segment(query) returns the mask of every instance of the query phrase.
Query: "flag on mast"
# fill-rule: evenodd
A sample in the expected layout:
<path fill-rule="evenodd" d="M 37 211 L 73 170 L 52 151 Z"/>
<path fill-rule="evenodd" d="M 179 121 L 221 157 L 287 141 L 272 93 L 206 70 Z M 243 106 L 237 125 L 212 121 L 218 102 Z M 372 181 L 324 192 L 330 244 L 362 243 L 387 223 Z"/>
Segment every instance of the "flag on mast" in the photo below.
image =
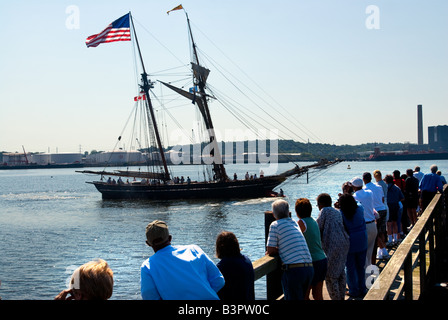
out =
<path fill-rule="evenodd" d="M 134 97 L 134 101 L 142 100 L 146 100 L 146 96 L 143 92 L 141 95 Z"/>
<path fill-rule="evenodd" d="M 86 40 L 87 47 L 95 47 L 102 43 L 106 43 L 120 41 L 131 41 L 130 26 L 130 18 L 129 20 L 130 13 L 128 13 L 113 22 L 106 27 L 101 33 L 89 36 Z"/>
<path fill-rule="evenodd" d="M 178 6 L 168 11 L 167 12 L 168 16 L 171 11 L 179 10 L 183 9 L 183 6 L 181 5 Z"/>

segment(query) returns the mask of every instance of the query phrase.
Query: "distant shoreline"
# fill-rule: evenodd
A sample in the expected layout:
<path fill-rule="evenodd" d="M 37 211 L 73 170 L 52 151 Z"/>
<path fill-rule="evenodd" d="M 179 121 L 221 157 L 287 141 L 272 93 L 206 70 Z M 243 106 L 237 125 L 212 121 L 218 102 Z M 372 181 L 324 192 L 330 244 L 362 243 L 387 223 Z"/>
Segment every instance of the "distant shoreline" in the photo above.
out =
<path fill-rule="evenodd" d="M 6 165 L 2 165 L 0 166 L 0 170 L 12 170 L 33 169 L 44 169 L 65 168 L 82 168 L 86 166 L 85 164 L 80 163 L 76 163 L 74 164 L 57 164 L 39 165 L 35 164 L 23 165 L 9 165 L 11 166 Z"/>
<path fill-rule="evenodd" d="M 16 170 L 39 169 L 46 169 L 69 168 L 77 168 L 100 167 L 143 167 L 149 164 L 139 163 L 128 164 L 126 163 L 113 163 L 109 164 L 105 163 L 96 164 L 86 163 L 76 163 L 74 164 L 57 164 L 39 165 L 35 164 L 25 165 L 0 165 L 0 170 Z M 188 165 L 199 165 L 196 163 L 189 163 L 185 164 L 181 163 L 179 164 L 169 164 L 172 166 L 183 165 L 181 166 Z M 287 160 L 283 160 L 285 161 L 280 160 L 275 163 L 288 163 L 293 161 Z M 305 159 L 307 160 L 294 160 L 294 162 L 304 161 L 308 162 L 312 160 Z M 256 164 L 264 164 L 260 162 L 256 162 Z M 228 163 L 229 164 L 233 164 L 236 162 Z M 246 162 L 242 163 L 245 164 Z"/>

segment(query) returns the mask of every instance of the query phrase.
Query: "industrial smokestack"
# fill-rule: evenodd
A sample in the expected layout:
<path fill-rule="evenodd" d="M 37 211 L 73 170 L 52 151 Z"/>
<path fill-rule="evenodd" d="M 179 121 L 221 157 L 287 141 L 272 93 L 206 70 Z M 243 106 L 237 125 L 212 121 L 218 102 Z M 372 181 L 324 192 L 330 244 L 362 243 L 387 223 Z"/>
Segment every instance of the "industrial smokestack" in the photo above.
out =
<path fill-rule="evenodd" d="M 417 118 L 418 124 L 418 145 L 423 145 L 423 127 L 422 110 L 422 105 L 418 105 L 417 107 L 417 111 L 418 115 L 417 114 L 418 120 Z"/>

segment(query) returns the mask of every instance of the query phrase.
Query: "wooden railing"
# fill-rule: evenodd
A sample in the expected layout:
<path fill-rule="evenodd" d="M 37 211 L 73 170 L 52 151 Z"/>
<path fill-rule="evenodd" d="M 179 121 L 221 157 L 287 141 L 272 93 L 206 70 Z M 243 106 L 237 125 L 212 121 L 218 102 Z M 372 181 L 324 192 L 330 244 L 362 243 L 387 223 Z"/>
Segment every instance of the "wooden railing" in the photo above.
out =
<path fill-rule="evenodd" d="M 372 275 L 374 281 L 364 300 L 373 300 L 404 299 L 409 300 L 418 299 L 423 292 L 437 280 L 437 276 L 442 270 L 441 261 L 446 258 L 447 246 L 447 218 L 448 196 L 446 196 L 447 185 L 444 185 L 444 194 L 436 194 L 431 202 L 419 218 L 415 225 L 394 253 L 382 271 L 377 275 Z M 266 275 L 267 300 L 274 300 L 282 297 L 280 262 L 278 257 L 265 256 L 253 262 L 255 281 Z M 270 223 L 274 220 L 271 212 L 265 212 L 265 233 L 267 238 Z M 414 280 L 414 275 L 419 268 L 419 277 Z"/>
<path fill-rule="evenodd" d="M 266 286 L 267 300 L 276 300 L 282 297 L 283 292 L 281 285 L 281 262 L 279 256 L 273 257 L 267 255 L 253 262 L 254 271 L 255 275 L 255 281 L 265 276 L 266 276 Z M 271 211 L 265 211 L 265 243 L 266 243 L 269 231 L 270 225 L 275 219 Z"/>
<path fill-rule="evenodd" d="M 446 219 L 447 197 L 445 196 L 447 187 L 445 184 L 444 194 L 437 193 L 431 202 L 419 218 L 415 225 L 405 238 L 374 282 L 364 299 L 365 300 L 377 300 L 402 299 L 411 300 L 418 299 L 421 294 L 431 285 L 436 281 L 436 276 L 442 271 L 440 263 L 446 252 L 446 240 L 447 230 Z M 427 260 L 429 254 L 429 265 Z M 420 277 L 413 277 L 418 274 Z"/>

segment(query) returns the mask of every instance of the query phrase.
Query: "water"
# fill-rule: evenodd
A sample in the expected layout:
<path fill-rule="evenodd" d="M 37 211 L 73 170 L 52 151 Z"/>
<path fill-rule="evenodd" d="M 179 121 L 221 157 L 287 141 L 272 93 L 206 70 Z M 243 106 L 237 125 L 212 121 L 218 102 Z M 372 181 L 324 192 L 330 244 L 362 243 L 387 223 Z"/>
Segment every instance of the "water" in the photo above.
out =
<path fill-rule="evenodd" d="M 216 262 L 214 246 L 217 234 L 224 229 L 235 233 L 245 254 L 253 261 L 264 255 L 264 212 L 271 209 L 272 198 L 224 201 L 104 201 L 93 185 L 84 183 L 95 178 L 77 173 L 72 169 L 43 169 L 39 170 L 0 170 L 0 295 L 3 300 L 42 299 L 52 299 L 62 290 L 66 288 L 66 283 L 75 267 L 96 258 L 106 259 L 114 273 L 114 291 L 112 299 L 140 300 L 140 264 L 154 252 L 145 243 L 145 226 L 154 219 L 166 220 L 173 238 L 173 244 L 197 244 Z M 434 161 L 443 173 L 448 172 L 448 160 L 433 161 L 379 162 L 345 162 L 310 176 L 310 182 L 306 185 L 306 177 L 291 179 L 281 186 L 292 208 L 297 197 L 307 197 L 312 201 L 314 218 L 318 213 L 315 202 L 318 193 L 328 192 L 335 200 L 343 182 L 366 171 L 381 169 L 384 175 L 397 169 L 402 172 L 417 165 L 426 173 Z M 241 179 L 247 171 L 258 174 L 260 166 L 252 164 L 226 166 L 229 176 L 236 172 Z M 174 174 L 188 176 L 197 179 L 200 175 L 198 166 L 178 166 L 173 168 Z M 264 278 L 256 282 L 256 299 L 266 299 Z M 278 172 L 291 168 L 293 164 L 279 164 Z"/>

